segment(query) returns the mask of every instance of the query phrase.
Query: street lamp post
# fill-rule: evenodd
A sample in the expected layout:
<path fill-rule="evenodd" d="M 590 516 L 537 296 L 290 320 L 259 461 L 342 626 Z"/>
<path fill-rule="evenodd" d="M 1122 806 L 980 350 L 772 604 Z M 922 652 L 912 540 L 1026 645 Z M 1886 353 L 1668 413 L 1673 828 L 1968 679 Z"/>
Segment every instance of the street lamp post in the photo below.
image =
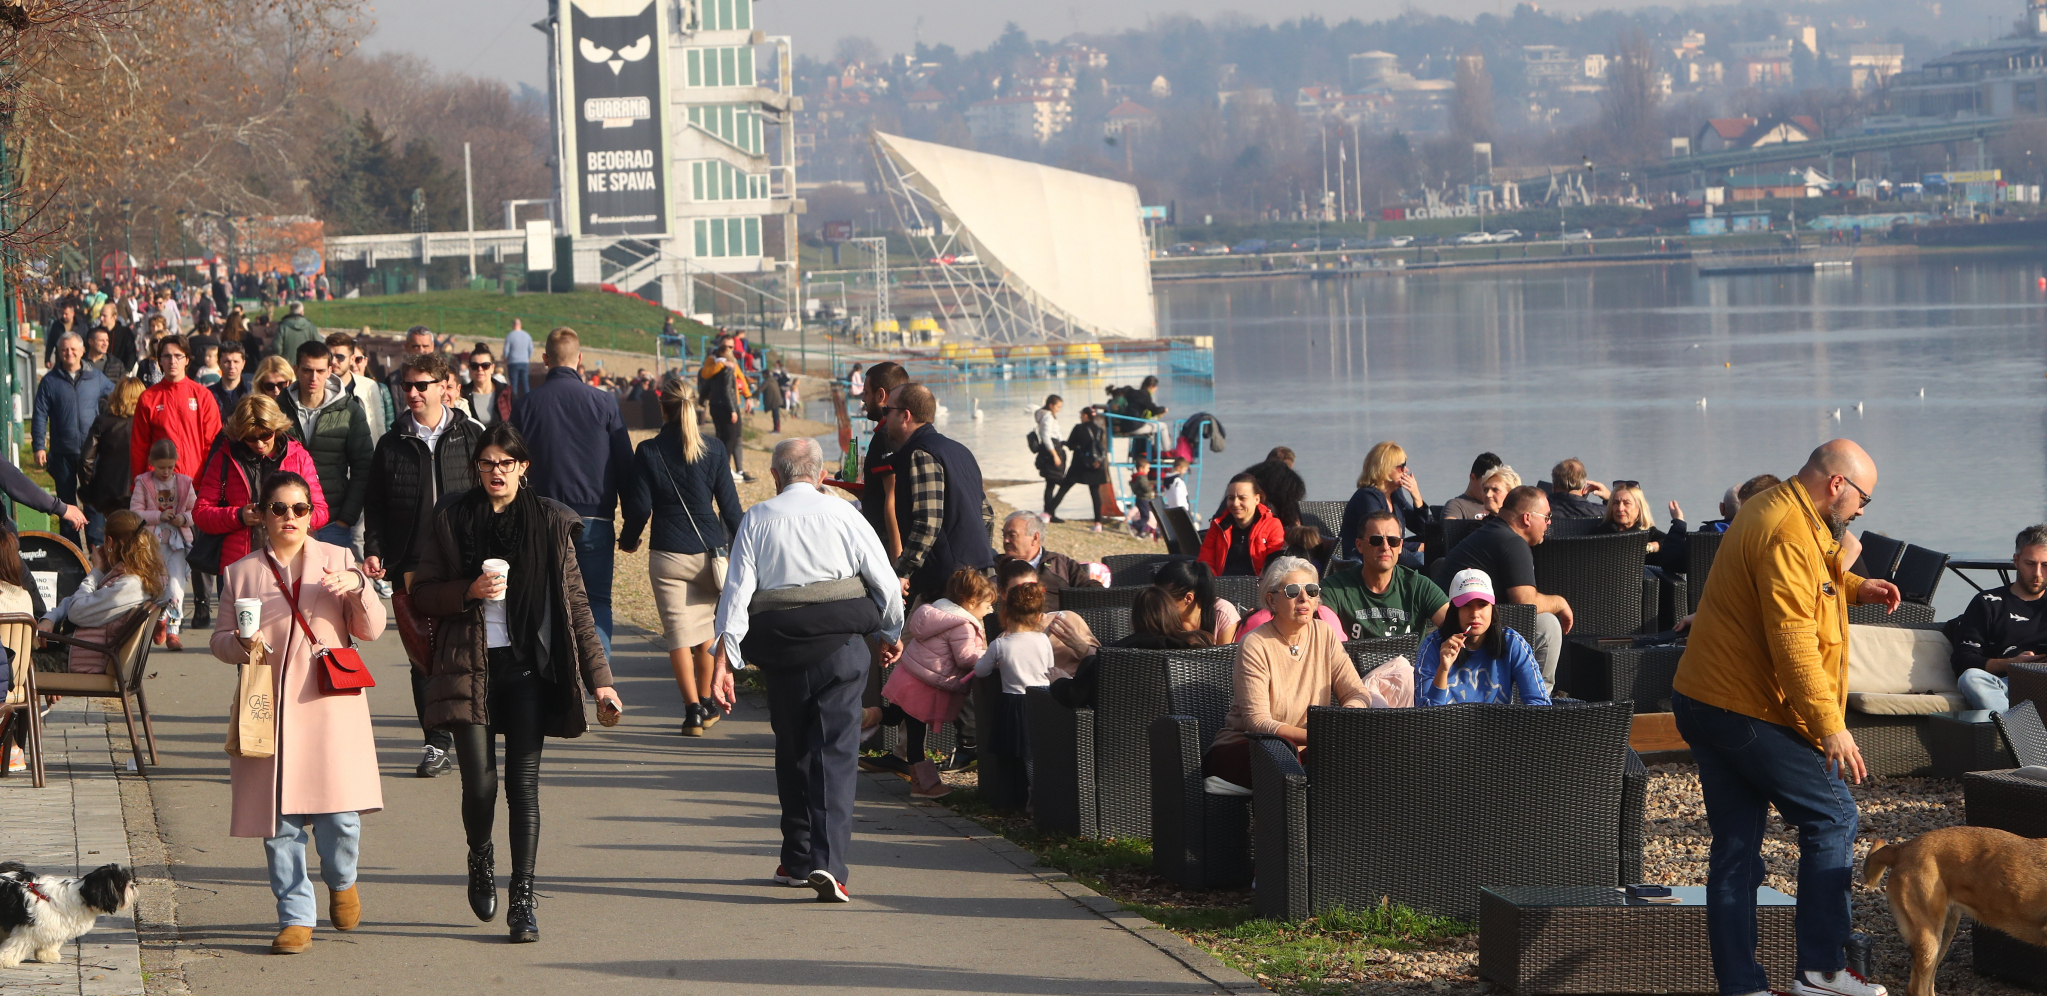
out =
<path fill-rule="evenodd" d="M 131 278 L 133 274 L 132 238 L 133 200 L 129 198 L 121 198 L 118 203 L 124 214 L 124 242 L 123 249 L 124 259 L 123 263 L 130 267 Z M 116 269 L 117 275 L 121 267 L 118 263 Z"/>

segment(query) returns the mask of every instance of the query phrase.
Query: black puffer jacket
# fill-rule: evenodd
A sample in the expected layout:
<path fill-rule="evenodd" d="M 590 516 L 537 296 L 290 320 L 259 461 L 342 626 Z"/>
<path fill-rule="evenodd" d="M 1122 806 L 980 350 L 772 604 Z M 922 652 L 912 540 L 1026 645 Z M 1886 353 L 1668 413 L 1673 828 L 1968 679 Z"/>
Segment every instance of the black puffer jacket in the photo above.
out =
<path fill-rule="evenodd" d="M 330 503 L 330 521 L 354 524 L 361 516 L 374 442 L 370 435 L 367 417 L 359 400 L 353 396 L 330 391 L 315 415 L 311 435 L 305 433 L 304 412 L 294 390 L 287 390 L 280 395 L 281 407 L 292 423 L 288 434 L 308 450 L 319 474 L 321 486 Z"/>
<path fill-rule="evenodd" d="M 404 573 L 417 565 L 420 536 L 440 498 L 472 489 L 480 484 L 473 461 L 482 429 L 471 419 L 452 411 L 453 422 L 430 452 L 408 412 L 377 444 L 371 460 L 364 500 L 365 557 L 380 557 L 394 584 L 402 585 Z"/>

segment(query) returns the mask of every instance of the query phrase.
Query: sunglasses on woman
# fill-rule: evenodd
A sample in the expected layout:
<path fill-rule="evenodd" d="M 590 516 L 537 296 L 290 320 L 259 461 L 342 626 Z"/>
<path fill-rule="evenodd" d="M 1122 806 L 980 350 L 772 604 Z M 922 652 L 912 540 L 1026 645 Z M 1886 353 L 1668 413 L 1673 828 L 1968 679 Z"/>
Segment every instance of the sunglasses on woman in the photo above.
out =
<path fill-rule="evenodd" d="M 313 508 L 310 504 L 303 502 L 289 504 L 278 501 L 271 501 L 265 507 L 270 514 L 278 517 L 301 518 L 309 516 Z"/>
<path fill-rule="evenodd" d="M 1611 485 L 1611 489 L 1616 490 L 1630 488 L 1639 488 L 1641 482 L 1630 480 L 1614 480 Z"/>
<path fill-rule="evenodd" d="M 277 394 L 282 392 L 289 384 L 289 382 L 277 381 L 264 381 L 258 383 L 257 388 L 265 394 Z"/>
<path fill-rule="evenodd" d="M 1304 592 L 1310 598 L 1320 598 L 1322 587 L 1316 583 L 1300 584 L 1287 584 L 1280 592 L 1285 598 L 1290 600 L 1300 597 Z"/>

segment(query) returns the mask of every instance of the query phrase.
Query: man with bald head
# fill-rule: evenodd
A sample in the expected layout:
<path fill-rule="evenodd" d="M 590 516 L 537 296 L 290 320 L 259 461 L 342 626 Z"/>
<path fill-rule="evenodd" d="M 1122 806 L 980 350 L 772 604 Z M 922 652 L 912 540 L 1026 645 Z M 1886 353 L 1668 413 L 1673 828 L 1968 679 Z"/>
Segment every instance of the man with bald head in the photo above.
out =
<path fill-rule="evenodd" d="M 1847 571 L 1838 554 L 1848 526 L 1874 498 L 1878 475 L 1873 459 L 1856 443 L 1838 438 L 1814 450 L 1795 478 L 1744 499 L 1719 548 L 1674 683 L 1673 716 L 1698 765 L 1712 843 L 1709 857 L 1708 928 L 1713 963 L 1721 996 L 1767 993 L 1770 983 L 1757 960 L 1756 890 L 1765 877 L 1761 848 L 1771 806 L 1799 832 L 1796 976 L 1789 991 L 1804 996 L 1884 996 L 1886 990 L 1847 970 L 1844 946 L 1850 936 L 1857 807 L 1843 780 L 1861 781 L 1867 770 L 1845 720 L 1849 604 L 1879 603 L 1894 611 L 1900 591 L 1888 581 L 1861 578 Z"/>

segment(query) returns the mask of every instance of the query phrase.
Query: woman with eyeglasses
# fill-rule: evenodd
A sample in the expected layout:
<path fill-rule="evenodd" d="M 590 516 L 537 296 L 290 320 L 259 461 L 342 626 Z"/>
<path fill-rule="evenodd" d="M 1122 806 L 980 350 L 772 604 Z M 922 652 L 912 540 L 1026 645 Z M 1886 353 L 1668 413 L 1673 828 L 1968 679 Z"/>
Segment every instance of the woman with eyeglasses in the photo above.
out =
<path fill-rule="evenodd" d="M 1364 517 L 1375 511 L 1393 511 L 1406 531 L 1420 532 L 1423 524 L 1420 509 L 1427 508 L 1414 477 L 1408 470 L 1408 455 L 1400 445 L 1391 441 L 1383 441 L 1374 445 L 1367 455 L 1356 483 L 1356 490 L 1346 505 L 1334 556 L 1338 559 L 1359 560 L 1356 548 Z M 1404 561 L 1410 567 L 1421 567 L 1418 546 Z"/>
<path fill-rule="evenodd" d="M 268 396 L 274 400 L 280 398 L 294 387 L 296 380 L 296 373 L 290 362 L 279 356 L 267 356 L 259 364 L 251 385 L 253 393 Z"/>
<path fill-rule="evenodd" d="M 246 597 L 262 600 L 257 637 L 241 639 L 232 610 L 219 613 L 211 639 L 212 653 L 225 663 L 244 664 L 259 643 L 273 669 L 276 749 L 272 758 L 230 758 L 232 836 L 263 838 L 280 928 L 271 945 L 272 954 L 300 954 L 310 945 L 318 914 L 305 851 L 309 833 L 320 856 L 320 873 L 329 891 L 328 914 L 334 930 L 349 931 L 359 924 L 362 908 L 356 877 L 361 840 L 361 814 L 379 811 L 383 804 L 369 698 L 372 693 L 323 694 L 316 652 L 378 639 L 385 627 L 386 611 L 348 549 L 311 539 L 324 507 L 308 461 L 305 473 L 286 470 L 266 474 L 249 509 L 263 549 L 223 563 L 221 600 L 224 607 Z M 252 396 L 237 409 L 237 422 L 250 407 L 260 408 L 268 400 Z"/>
<path fill-rule="evenodd" d="M 487 344 L 478 343 L 467 361 L 468 380 L 462 389 L 462 400 L 468 414 L 486 427 L 511 420 L 512 395 L 506 380 L 497 374 L 497 363 Z"/>
<path fill-rule="evenodd" d="M 1404 673 L 1402 663 L 1387 664 L 1376 670 L 1372 687 L 1361 678 L 1344 649 L 1341 637 L 1331 626 L 1316 624 L 1321 594 L 1317 571 L 1306 559 L 1275 556 L 1261 575 L 1260 592 L 1271 619 L 1246 635 L 1238 646 L 1232 705 L 1221 730 L 1204 757 L 1204 774 L 1241 790 L 1252 788 L 1249 734 L 1277 735 L 1304 753 L 1308 745 L 1307 710 L 1312 706 L 1368 707 L 1374 704 L 1373 688 L 1381 688 L 1380 698 L 1389 706 Z"/>
<path fill-rule="evenodd" d="M 311 522 L 306 528 L 316 531 L 327 523 L 329 512 L 312 457 L 304 447 L 286 435 L 292 424 L 273 397 L 256 393 L 242 399 L 210 449 L 206 449 L 194 485 L 197 502 L 192 513 L 195 525 L 203 532 L 223 536 L 220 564 L 232 564 L 263 544 L 266 536 L 256 496 L 261 482 L 278 472 L 291 472 L 310 482 Z M 223 612 L 223 617 L 231 621 L 231 613 Z"/>
<path fill-rule="evenodd" d="M 482 433 L 474 459 L 481 486 L 440 501 L 422 537 L 416 575 L 409 586 L 416 611 L 437 621 L 424 721 L 454 733 L 463 789 L 461 813 L 469 847 L 469 902 L 481 921 L 493 920 L 497 909 L 492 831 L 497 795 L 496 736 L 504 736 L 512 871 L 507 922 L 513 944 L 539 940 L 533 887 L 539 835 L 538 769 L 545 737 L 579 738 L 586 729 L 585 692 L 596 695 L 600 722 L 615 724 L 622 707 L 588 602 L 574 547 L 583 519 L 571 508 L 536 494 L 524 481 L 532 462 L 522 435 L 507 422 Z M 502 574 L 484 569 L 493 560 L 507 565 Z"/>

